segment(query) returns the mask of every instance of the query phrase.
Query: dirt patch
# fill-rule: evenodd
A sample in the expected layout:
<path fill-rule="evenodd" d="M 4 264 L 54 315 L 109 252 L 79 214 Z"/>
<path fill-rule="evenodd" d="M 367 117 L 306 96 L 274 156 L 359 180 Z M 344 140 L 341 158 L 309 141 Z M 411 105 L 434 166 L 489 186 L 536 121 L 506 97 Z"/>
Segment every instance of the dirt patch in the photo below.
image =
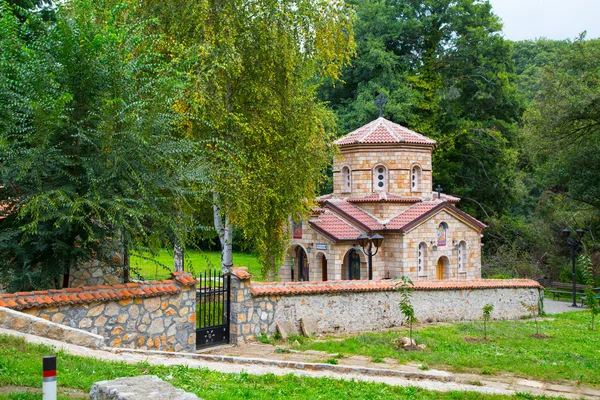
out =
<path fill-rule="evenodd" d="M 538 333 L 529 335 L 530 337 L 540 339 L 548 339 L 552 337 L 544 334 L 536 334 Z"/>

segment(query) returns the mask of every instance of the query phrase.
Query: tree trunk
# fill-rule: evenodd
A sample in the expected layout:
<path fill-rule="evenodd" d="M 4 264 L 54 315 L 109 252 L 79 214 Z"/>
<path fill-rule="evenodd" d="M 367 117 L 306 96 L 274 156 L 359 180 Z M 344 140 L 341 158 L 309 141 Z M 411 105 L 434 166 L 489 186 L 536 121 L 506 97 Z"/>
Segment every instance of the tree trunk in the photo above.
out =
<path fill-rule="evenodd" d="M 130 254 L 129 250 L 127 246 L 124 246 L 123 253 L 123 277 L 124 283 L 128 283 L 130 280 Z"/>
<path fill-rule="evenodd" d="M 219 237 L 222 250 L 221 265 L 223 273 L 229 272 L 233 266 L 232 251 L 232 226 L 227 213 L 222 211 L 221 202 L 218 193 L 213 193 L 214 207 L 214 225 Z"/>
<path fill-rule="evenodd" d="M 184 250 L 182 246 L 178 243 L 174 243 L 174 270 L 175 272 L 179 272 L 184 271 Z"/>

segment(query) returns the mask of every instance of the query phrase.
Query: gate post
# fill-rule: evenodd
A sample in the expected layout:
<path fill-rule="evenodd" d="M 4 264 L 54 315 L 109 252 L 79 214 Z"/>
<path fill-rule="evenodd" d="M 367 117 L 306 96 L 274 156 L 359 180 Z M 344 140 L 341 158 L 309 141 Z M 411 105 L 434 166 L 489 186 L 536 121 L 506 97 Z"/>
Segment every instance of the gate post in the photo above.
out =
<path fill-rule="evenodd" d="M 238 345 L 242 344 L 254 338 L 250 328 L 254 318 L 258 321 L 258 315 L 253 315 L 253 299 L 250 290 L 251 275 L 247 272 L 247 268 L 243 267 L 233 267 L 231 274 L 230 309 L 230 343 Z"/>

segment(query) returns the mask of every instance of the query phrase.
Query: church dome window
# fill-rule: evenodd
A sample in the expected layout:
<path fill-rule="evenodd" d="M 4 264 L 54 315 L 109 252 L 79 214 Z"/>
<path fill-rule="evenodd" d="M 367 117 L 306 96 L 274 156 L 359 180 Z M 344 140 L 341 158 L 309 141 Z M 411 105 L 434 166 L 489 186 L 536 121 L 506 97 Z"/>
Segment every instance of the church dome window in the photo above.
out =
<path fill-rule="evenodd" d="M 386 191 L 387 189 L 387 169 L 384 165 L 379 165 L 374 168 L 374 190 L 377 191 Z"/>
<path fill-rule="evenodd" d="M 352 191 L 351 182 L 351 171 L 349 167 L 345 165 L 342 169 L 343 184 L 342 191 L 344 193 L 349 193 Z"/>
<path fill-rule="evenodd" d="M 421 180 L 422 170 L 420 166 L 419 165 L 415 165 L 412 169 L 411 174 L 411 191 L 414 192 L 420 192 L 421 190 Z"/>

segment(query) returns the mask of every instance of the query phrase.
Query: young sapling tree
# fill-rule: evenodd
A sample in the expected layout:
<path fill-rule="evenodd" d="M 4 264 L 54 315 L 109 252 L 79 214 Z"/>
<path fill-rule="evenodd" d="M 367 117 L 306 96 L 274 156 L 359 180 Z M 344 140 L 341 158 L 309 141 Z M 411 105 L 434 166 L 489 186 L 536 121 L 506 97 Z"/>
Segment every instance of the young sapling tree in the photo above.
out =
<path fill-rule="evenodd" d="M 536 335 L 534 335 L 538 337 L 540 336 L 539 331 L 539 326 L 537 317 L 539 308 L 537 304 L 529 304 L 521 301 L 521 305 L 531 314 L 534 319 L 536 327 Z"/>
<path fill-rule="evenodd" d="M 593 265 L 590 256 L 586 254 L 583 254 L 579 256 L 578 262 L 583 272 L 585 283 L 585 297 L 584 303 L 588 308 L 590 312 L 591 318 L 590 330 L 595 330 L 595 316 L 600 314 L 600 306 L 598 301 L 596 292 L 593 290 L 594 282 Z"/>
<path fill-rule="evenodd" d="M 413 324 L 417 324 L 418 320 L 415 315 L 414 307 L 411 302 L 411 297 L 414 284 L 410 278 L 406 277 L 402 277 L 402 280 L 398 286 L 398 289 L 400 293 L 400 299 L 399 306 L 400 310 L 404 316 L 404 320 L 409 326 L 409 334 L 410 344 L 414 343 L 413 342 L 412 335 L 412 330 Z"/>
<path fill-rule="evenodd" d="M 491 313 L 494 309 L 494 306 L 491 304 L 486 304 L 482 309 L 483 314 L 484 328 L 484 339 L 487 339 L 487 323 L 490 321 L 491 317 Z"/>

